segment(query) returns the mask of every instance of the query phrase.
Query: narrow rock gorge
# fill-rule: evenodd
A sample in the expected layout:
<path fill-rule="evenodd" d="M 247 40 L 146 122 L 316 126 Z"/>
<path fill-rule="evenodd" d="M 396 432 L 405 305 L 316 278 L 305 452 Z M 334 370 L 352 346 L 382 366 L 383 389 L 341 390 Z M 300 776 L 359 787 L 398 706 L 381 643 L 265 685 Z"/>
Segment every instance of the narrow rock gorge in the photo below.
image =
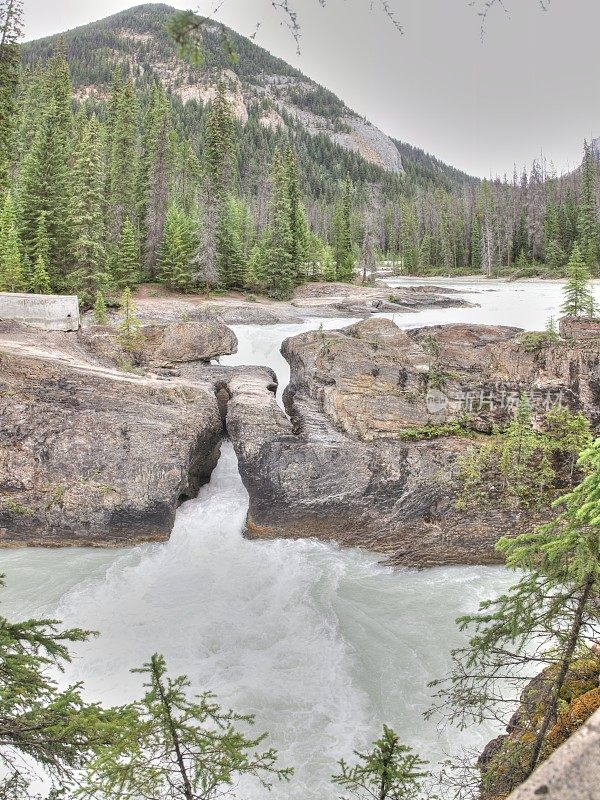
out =
<path fill-rule="evenodd" d="M 370 319 L 337 331 L 310 332 L 284 341 L 282 351 L 291 366 L 291 381 L 284 396 L 289 420 L 266 389 L 249 393 L 234 386 L 226 423 L 237 452 L 241 474 L 250 495 L 248 534 L 257 538 L 310 536 L 383 552 L 393 564 L 413 566 L 496 563 L 500 560 L 493 546 L 502 535 L 527 530 L 539 521 L 537 514 L 499 506 L 466 511 L 456 508 L 461 486 L 456 480 L 458 458 L 474 448 L 474 437 L 490 433 L 495 424 L 507 423 L 522 392 L 532 393 L 538 418 L 556 401 L 588 415 L 597 431 L 600 388 L 600 357 L 595 340 L 562 339 L 553 343 L 511 327 L 452 325 L 403 331 L 387 319 Z M 433 385 L 443 387 L 444 409 L 428 410 L 428 398 Z M 444 435 L 448 425 L 467 419 L 472 436 Z M 441 434 L 430 439 L 418 433 L 428 426 Z"/>

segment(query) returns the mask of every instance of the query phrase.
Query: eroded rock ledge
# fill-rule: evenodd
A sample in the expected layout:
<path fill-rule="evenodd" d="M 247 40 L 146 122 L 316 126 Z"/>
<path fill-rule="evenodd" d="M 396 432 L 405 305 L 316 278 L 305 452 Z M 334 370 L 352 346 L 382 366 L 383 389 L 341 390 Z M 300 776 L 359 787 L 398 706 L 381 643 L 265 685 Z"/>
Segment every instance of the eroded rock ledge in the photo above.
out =
<path fill-rule="evenodd" d="M 224 412 L 218 392 L 229 378 L 268 385 L 273 373 L 259 368 L 227 368 L 211 366 L 206 361 L 218 354 L 235 352 L 237 344 L 234 334 L 218 322 L 146 328 L 144 343 L 132 360 L 148 368 L 116 368 L 124 356 L 112 330 L 91 328 L 77 334 L 47 333 L 23 326 L 0 323 L 0 546 L 65 546 L 70 545 L 113 546 L 168 539 L 180 501 L 195 496 L 200 486 L 209 479 L 219 457 Z M 153 364 L 168 370 L 172 375 L 166 380 L 152 370 Z"/>
<path fill-rule="evenodd" d="M 535 516 L 496 507 L 468 513 L 456 511 L 456 470 L 458 457 L 474 446 L 467 438 L 447 436 L 425 441 L 402 440 L 412 428 L 454 422 L 465 413 L 465 396 L 518 397 L 521 391 L 535 391 L 555 398 L 562 391 L 562 403 L 585 410 L 597 427 L 600 396 L 600 356 L 596 344 L 561 341 L 533 347 L 531 337 L 512 327 L 453 325 L 403 332 L 387 319 L 371 319 L 339 331 L 306 333 L 285 341 L 281 350 L 291 366 L 291 382 L 285 397 L 289 420 L 266 390 L 249 398 L 241 387 L 234 391 L 228 409 L 227 426 L 238 455 L 241 474 L 250 496 L 248 534 L 259 538 L 310 536 L 383 552 L 397 565 L 484 564 L 497 562 L 494 546 L 501 535 L 528 529 L 539 521 Z M 489 431 L 493 423 L 508 419 L 510 408 L 499 405 L 470 412 L 472 424 L 480 431 Z M 425 400 L 434 372 L 450 399 L 441 413 L 430 413 Z"/>

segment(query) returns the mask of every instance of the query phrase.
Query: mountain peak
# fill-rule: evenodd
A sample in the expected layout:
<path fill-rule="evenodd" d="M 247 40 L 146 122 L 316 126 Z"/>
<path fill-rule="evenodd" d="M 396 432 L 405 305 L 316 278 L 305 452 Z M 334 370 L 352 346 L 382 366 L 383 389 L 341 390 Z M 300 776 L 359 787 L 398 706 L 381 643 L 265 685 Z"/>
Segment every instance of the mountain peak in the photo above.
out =
<path fill-rule="evenodd" d="M 204 63 L 200 68 L 191 66 L 177 56 L 176 47 L 165 32 L 165 22 L 175 10 L 166 4 L 142 4 L 64 34 L 73 80 L 75 94 L 78 99 L 104 100 L 108 94 L 111 73 L 118 64 L 135 79 L 156 78 L 185 104 L 193 100 L 203 103 L 213 100 L 218 82 L 224 79 L 236 117 L 244 124 L 252 107 L 261 109 L 261 124 L 266 127 L 299 127 L 314 137 L 323 136 L 342 148 L 359 155 L 369 163 L 395 175 L 403 172 L 402 158 L 393 140 L 371 123 L 351 110 L 338 97 L 285 62 L 236 32 L 218 25 L 209 25 L 203 34 L 205 55 Z M 25 60 L 46 59 L 50 54 L 55 36 L 25 45 Z M 232 60 L 223 44 L 223 35 L 239 58 Z M 83 59 L 92 52 L 94 57 Z"/>

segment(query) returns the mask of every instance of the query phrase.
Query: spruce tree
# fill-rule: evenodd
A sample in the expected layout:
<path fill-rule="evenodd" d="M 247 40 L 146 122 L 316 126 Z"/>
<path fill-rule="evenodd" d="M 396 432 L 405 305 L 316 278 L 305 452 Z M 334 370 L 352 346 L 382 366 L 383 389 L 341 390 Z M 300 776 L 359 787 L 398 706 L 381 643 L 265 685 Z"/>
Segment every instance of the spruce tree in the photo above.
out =
<path fill-rule="evenodd" d="M 192 222 L 177 205 L 172 205 L 167 215 L 164 234 L 158 254 L 158 273 L 162 281 L 172 288 L 186 292 L 191 290 L 195 283 L 193 260 L 196 253 L 198 244 L 195 234 L 195 226 Z"/>
<path fill-rule="evenodd" d="M 118 65 L 113 72 L 112 77 L 111 89 L 106 104 L 106 132 L 104 146 L 104 156 L 106 167 L 106 196 L 107 204 L 110 200 L 111 191 L 112 167 L 113 141 L 121 104 L 123 88 L 123 77 L 121 67 Z M 139 176 L 136 176 L 136 195 L 138 186 L 137 181 Z"/>
<path fill-rule="evenodd" d="M 91 305 L 99 288 L 105 286 L 109 278 L 106 271 L 106 255 L 104 245 L 104 178 L 101 145 L 100 127 L 96 118 L 92 117 L 86 126 L 81 142 L 75 157 L 72 215 L 73 223 L 73 256 L 77 266 L 68 277 L 68 285 L 78 293 L 83 303 Z"/>
<path fill-rule="evenodd" d="M 132 81 L 128 81 L 117 96 L 111 122 L 110 140 L 111 144 L 110 165 L 110 191 L 109 198 L 112 214 L 112 223 L 111 228 L 115 233 L 121 231 L 125 220 L 133 222 L 136 207 L 137 151 L 137 100 Z"/>
<path fill-rule="evenodd" d="M 5 196 L 0 218 L 0 291 L 19 292 L 27 290 L 20 248 L 16 211 L 11 192 L 9 190 Z"/>
<path fill-rule="evenodd" d="M 428 763 L 422 760 L 407 747 L 401 743 L 396 733 L 384 724 L 382 737 L 373 743 L 371 750 L 365 753 L 355 752 L 357 763 L 352 767 L 343 759 L 339 762 L 340 772 L 332 777 L 332 782 L 344 792 L 344 800 L 352 798 L 359 800 L 417 800 L 422 797 L 421 791 L 423 781 L 430 774 L 424 770 Z"/>
<path fill-rule="evenodd" d="M 97 704 L 89 704 L 82 696 L 82 686 L 76 685 L 61 688 L 57 679 L 71 660 L 69 647 L 88 639 L 88 634 L 80 629 L 62 630 L 54 619 L 31 619 L 14 622 L 0 617 L 0 651 L 2 655 L 2 668 L 0 676 L 0 705 L 1 729 L 0 756 L 3 766 L 0 781 L 0 793 L 3 798 L 14 800 L 38 797 L 41 779 L 46 783 L 47 797 L 58 797 L 71 789 L 75 792 L 77 775 L 104 746 L 114 746 L 128 722 L 129 714 L 126 708 L 105 710 Z"/>
<path fill-rule="evenodd" d="M 135 350 L 144 338 L 142 333 L 140 320 L 138 319 L 131 295 L 130 287 L 126 287 L 121 298 L 121 310 L 123 314 L 123 318 L 119 326 L 118 340 L 124 350 L 131 352 Z"/>
<path fill-rule="evenodd" d="M 23 165 L 24 160 L 31 147 L 41 123 L 45 106 L 48 100 L 46 77 L 40 66 L 27 72 L 22 72 L 20 86 L 19 109 L 18 117 L 16 121 L 15 154 L 20 172 Z"/>
<path fill-rule="evenodd" d="M 217 93 L 208 113 L 204 133 L 203 144 L 205 175 L 206 181 L 210 183 L 211 189 L 217 200 L 224 202 L 228 195 L 233 177 L 235 124 L 230 105 L 227 100 L 224 82 L 219 82 L 217 89 Z"/>
<path fill-rule="evenodd" d="M 598 168 L 593 149 L 586 141 L 584 147 L 584 157 L 581 169 L 581 181 L 579 203 L 577 218 L 578 235 L 581 252 L 587 260 L 588 268 L 592 271 L 596 270 L 598 263 L 600 240 L 600 227 L 598 219 L 598 209 L 596 195 L 597 172 Z"/>
<path fill-rule="evenodd" d="M 345 182 L 341 199 L 335 211 L 333 226 L 333 247 L 336 264 L 337 279 L 346 282 L 352 281 L 354 277 L 355 257 L 352 224 L 353 190 L 352 182 L 348 174 Z"/>
<path fill-rule="evenodd" d="M 462 617 L 458 621 L 461 630 L 472 630 L 469 645 L 453 652 L 454 667 L 449 679 L 435 682 L 439 691 L 435 710 L 461 727 L 487 720 L 500 721 L 512 717 L 512 733 L 501 742 L 483 766 L 484 785 L 491 796 L 504 796 L 526 779 L 561 740 L 549 735 L 559 719 L 561 706 L 568 703 L 572 692 L 567 683 L 568 676 L 581 684 L 592 656 L 588 644 L 596 638 L 600 619 L 597 597 L 600 591 L 600 438 L 581 455 L 579 466 L 585 478 L 574 490 L 556 502 L 557 517 L 534 532 L 501 540 L 498 547 L 508 567 L 520 575 L 519 580 L 502 597 L 482 603 L 479 613 Z M 516 717 L 506 701 L 507 694 L 518 696 L 533 676 L 543 670 L 524 693 Z"/>
<path fill-rule="evenodd" d="M 243 243 L 243 211 L 240 203 L 231 194 L 223 204 L 218 235 L 218 264 L 219 282 L 222 287 L 228 289 L 243 289 L 246 284 L 246 274 L 248 266 Z"/>
<path fill-rule="evenodd" d="M 588 266 L 582 256 L 579 244 L 575 243 L 567 268 L 567 282 L 563 291 L 565 300 L 562 309 L 563 313 L 569 316 L 579 316 L 587 314 L 594 302 L 593 291 L 590 284 L 590 274 Z"/>
<path fill-rule="evenodd" d="M 40 258 L 47 270 L 51 255 L 51 246 L 46 224 L 47 212 L 42 210 L 38 217 L 36 232 L 34 241 L 32 255 L 36 263 Z"/>
<path fill-rule="evenodd" d="M 335 282 L 337 279 L 336 268 L 336 264 L 333 251 L 330 245 L 325 245 L 323 249 L 321 265 L 323 280 L 327 282 Z"/>
<path fill-rule="evenodd" d="M 53 293 L 48 273 L 42 256 L 38 256 L 31 277 L 29 284 L 30 291 L 36 294 L 41 294 L 45 295 Z"/>
<path fill-rule="evenodd" d="M 273 165 L 272 190 L 269 211 L 269 223 L 266 241 L 265 264 L 267 294 L 277 299 L 288 299 L 292 295 L 295 283 L 294 265 L 292 261 L 292 235 L 290 227 L 290 220 L 291 216 L 288 184 L 287 177 L 280 151 L 276 149 Z"/>
<path fill-rule="evenodd" d="M 267 267 L 266 262 L 266 242 L 261 238 L 252 249 L 248 263 L 245 288 L 255 292 L 262 293 L 266 291 L 266 271 Z"/>
<path fill-rule="evenodd" d="M 135 232 L 131 219 L 127 216 L 122 228 L 119 242 L 115 253 L 111 261 L 112 275 L 115 285 L 122 290 L 127 286 L 132 287 L 136 286 L 140 280 L 140 274 L 139 253 L 135 238 Z"/>
<path fill-rule="evenodd" d="M 294 152 L 290 144 L 286 149 L 284 160 L 290 208 L 290 231 L 291 239 L 290 254 L 295 286 L 299 285 L 306 279 L 305 268 L 308 245 L 308 225 L 305 212 L 301 201 L 298 171 Z"/>
<path fill-rule="evenodd" d="M 552 192 L 547 205 L 544 223 L 544 252 L 546 263 L 557 271 L 563 268 L 566 260 L 565 255 L 561 242 L 560 218 L 554 194 Z"/>
<path fill-rule="evenodd" d="M 149 106 L 145 119 L 145 133 L 143 139 L 143 147 L 138 176 L 138 195 L 141 199 L 139 210 L 141 224 L 145 245 L 144 249 L 146 270 L 151 281 L 156 277 L 158 253 L 163 237 L 168 208 L 169 188 L 173 163 L 173 154 L 171 144 L 172 120 L 170 106 L 163 89 L 156 84 L 153 87 Z"/>
<path fill-rule="evenodd" d="M 271 749 L 261 753 L 258 749 L 266 736 L 250 737 L 239 727 L 249 728 L 254 721 L 252 716 L 243 716 L 222 709 L 209 692 L 195 697 L 190 696 L 190 680 L 185 676 L 169 678 L 164 658 L 156 653 L 142 668 L 134 671 L 144 676 L 146 695 L 132 706 L 134 720 L 124 737 L 118 737 L 113 747 L 106 748 L 89 766 L 83 796 L 103 800 L 136 800 L 143 797 L 177 800 L 213 800 L 218 797 L 234 796 L 233 789 L 241 777 L 252 778 L 264 789 L 269 789 L 273 781 L 287 781 L 293 770 L 277 768 L 277 752 Z"/>
<path fill-rule="evenodd" d="M 401 203 L 401 230 L 400 235 L 402 262 L 403 272 L 408 275 L 415 274 L 419 268 L 421 263 L 421 256 L 419 246 L 418 224 L 414 206 L 409 200 L 402 198 Z M 481 246 L 481 237 L 478 242 Z"/>
<path fill-rule="evenodd" d="M 46 264 L 54 290 L 59 290 L 63 286 L 68 268 L 72 263 L 72 225 L 69 200 L 72 188 L 72 179 L 70 165 L 70 154 L 64 141 L 63 131 L 59 131 L 56 103 L 53 99 L 48 101 L 42 115 L 39 127 L 22 168 L 19 194 L 22 213 L 21 226 L 24 249 L 32 261 L 36 260 L 36 242 L 41 214 L 45 215 L 44 222 L 49 242 L 50 249 Z"/>
<path fill-rule="evenodd" d="M 93 317 L 96 325 L 106 325 L 109 321 L 106 304 L 102 291 L 97 291 L 93 311 Z"/>
<path fill-rule="evenodd" d="M 11 166 L 14 160 L 14 153 L 18 86 L 19 82 L 20 60 L 19 42 L 22 32 L 23 5 L 21 0 L 0 0 L 0 198 L 9 184 L 9 178 Z"/>
<path fill-rule="evenodd" d="M 482 267 L 482 258 L 481 225 L 478 216 L 474 213 L 471 230 L 471 250 L 470 265 L 474 272 L 480 271 Z"/>
<path fill-rule="evenodd" d="M 208 112 L 204 129 L 203 142 L 204 171 L 203 190 L 203 209 L 201 234 L 206 274 L 218 272 L 220 282 L 225 288 L 237 281 L 237 276 L 229 276 L 226 272 L 228 264 L 222 248 L 227 242 L 227 228 L 224 218 L 232 185 L 234 161 L 234 137 L 235 129 L 233 116 L 226 96 L 224 83 L 219 82 L 217 94 Z"/>

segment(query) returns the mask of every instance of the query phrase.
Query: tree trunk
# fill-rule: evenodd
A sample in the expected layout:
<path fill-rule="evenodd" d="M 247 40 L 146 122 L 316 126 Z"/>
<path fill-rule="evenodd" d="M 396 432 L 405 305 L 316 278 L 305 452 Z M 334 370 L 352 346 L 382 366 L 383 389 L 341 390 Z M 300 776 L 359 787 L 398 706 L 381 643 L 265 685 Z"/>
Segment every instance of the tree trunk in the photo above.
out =
<path fill-rule="evenodd" d="M 155 672 L 155 678 L 161 701 L 166 711 L 168 722 L 169 731 L 172 737 L 177 764 L 183 781 L 184 796 L 186 800 L 194 800 L 193 790 L 186 769 L 182 753 L 178 734 L 172 716 L 171 708 L 167 699 L 159 676 Z"/>
<path fill-rule="evenodd" d="M 580 633 L 583 623 L 583 616 L 594 582 L 594 575 L 590 574 L 583 587 L 582 593 L 577 605 L 573 621 L 563 656 L 560 662 L 560 670 L 551 694 L 551 697 L 540 728 L 538 732 L 528 768 L 526 777 L 530 776 L 537 766 L 543 744 L 551 724 L 556 716 L 559 698 L 578 643 Z"/>

